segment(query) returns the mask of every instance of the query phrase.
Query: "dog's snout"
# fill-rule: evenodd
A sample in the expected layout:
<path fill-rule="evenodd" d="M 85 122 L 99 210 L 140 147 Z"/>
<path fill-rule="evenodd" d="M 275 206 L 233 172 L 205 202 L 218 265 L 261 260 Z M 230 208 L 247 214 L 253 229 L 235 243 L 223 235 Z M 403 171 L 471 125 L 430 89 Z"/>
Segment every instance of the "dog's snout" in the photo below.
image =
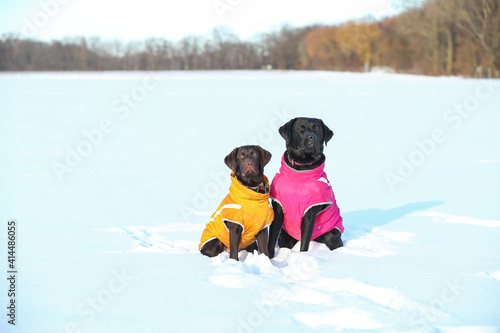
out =
<path fill-rule="evenodd" d="M 243 160 L 241 164 L 242 168 L 242 175 L 245 176 L 252 174 L 256 174 L 258 165 L 255 160 L 252 159 L 252 158 L 248 158 L 244 160 Z"/>
<path fill-rule="evenodd" d="M 310 141 L 314 141 L 316 138 L 317 137 L 313 134 L 308 134 L 307 139 Z"/>

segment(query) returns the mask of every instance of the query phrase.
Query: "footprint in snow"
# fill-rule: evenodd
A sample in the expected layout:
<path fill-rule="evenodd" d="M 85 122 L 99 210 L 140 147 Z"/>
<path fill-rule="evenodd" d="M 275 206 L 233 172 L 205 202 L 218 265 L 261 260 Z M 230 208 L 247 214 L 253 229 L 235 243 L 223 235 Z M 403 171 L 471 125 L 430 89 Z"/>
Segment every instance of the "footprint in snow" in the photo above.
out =
<path fill-rule="evenodd" d="M 398 312 L 416 313 L 425 313 L 429 311 L 429 305 L 409 298 L 397 289 L 374 286 L 353 278 L 333 278 L 322 275 L 322 263 L 332 252 L 323 244 L 312 242 L 310 252 L 299 252 L 300 245 L 291 249 L 279 249 L 275 258 L 270 260 L 263 254 L 240 252 L 240 261 L 231 260 L 226 252 L 212 259 L 214 265 L 217 265 L 216 273 L 208 278 L 211 283 L 228 288 L 243 288 L 268 285 L 267 292 L 263 293 L 258 301 L 288 308 L 292 304 L 298 304 L 320 306 L 313 312 L 300 312 L 293 314 L 296 321 L 313 328 L 319 326 L 333 326 L 340 329 L 377 329 L 385 327 L 390 320 L 391 314 Z M 412 234 L 398 233 L 384 233 L 383 237 L 395 241 L 403 241 L 411 238 Z M 446 316 L 446 314 L 436 309 L 432 309 L 435 316 Z M 365 304 L 362 310 L 355 306 L 349 308 L 348 304 Z M 374 233 L 382 237 L 378 231 Z"/>
<path fill-rule="evenodd" d="M 153 252 L 173 254 L 190 253 L 198 253 L 198 241 L 184 240 L 172 240 L 170 239 L 175 238 L 168 234 L 175 232 L 191 233 L 197 237 L 203 228 L 199 225 L 193 224 L 171 224 L 169 225 L 153 227 L 143 226 L 131 226 L 122 228 L 118 227 L 101 230 L 102 231 L 125 234 L 131 238 L 137 246 L 128 251 L 133 253 L 142 252 Z"/>

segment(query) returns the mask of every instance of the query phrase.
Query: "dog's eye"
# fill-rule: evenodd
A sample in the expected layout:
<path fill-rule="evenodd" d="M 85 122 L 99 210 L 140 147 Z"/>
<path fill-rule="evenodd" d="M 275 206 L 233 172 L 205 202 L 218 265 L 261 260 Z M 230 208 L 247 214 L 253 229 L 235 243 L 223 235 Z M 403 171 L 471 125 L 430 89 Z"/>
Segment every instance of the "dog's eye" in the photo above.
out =
<path fill-rule="evenodd" d="M 305 126 L 297 126 L 296 129 L 297 132 L 301 133 L 305 132 Z"/>
<path fill-rule="evenodd" d="M 319 126 L 315 125 L 313 127 L 314 133 L 315 131 L 318 135 L 320 133 L 320 129 Z"/>

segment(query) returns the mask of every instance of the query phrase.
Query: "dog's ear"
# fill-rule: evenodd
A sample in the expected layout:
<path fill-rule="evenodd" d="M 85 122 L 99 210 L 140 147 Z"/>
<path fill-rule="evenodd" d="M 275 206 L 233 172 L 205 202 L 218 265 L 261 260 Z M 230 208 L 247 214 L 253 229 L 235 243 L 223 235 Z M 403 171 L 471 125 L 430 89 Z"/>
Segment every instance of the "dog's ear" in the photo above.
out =
<path fill-rule="evenodd" d="M 293 125 L 297 119 L 298 118 L 294 118 L 279 128 L 279 132 L 281 136 L 285 139 L 287 146 L 291 140 L 292 136 Z"/>
<path fill-rule="evenodd" d="M 255 146 L 258 148 L 260 156 L 260 165 L 262 169 L 268 164 L 271 159 L 272 155 L 269 151 L 266 150 L 259 146 Z"/>
<path fill-rule="evenodd" d="M 238 151 L 240 147 L 237 147 L 229 154 L 225 157 L 224 161 L 227 166 L 235 173 L 236 173 L 237 169 L 237 161 L 236 156 L 237 158 Z"/>
<path fill-rule="evenodd" d="M 332 138 L 334 134 L 324 123 L 321 119 L 318 119 L 322 127 L 323 131 L 323 139 L 326 147 L 328 141 Z"/>

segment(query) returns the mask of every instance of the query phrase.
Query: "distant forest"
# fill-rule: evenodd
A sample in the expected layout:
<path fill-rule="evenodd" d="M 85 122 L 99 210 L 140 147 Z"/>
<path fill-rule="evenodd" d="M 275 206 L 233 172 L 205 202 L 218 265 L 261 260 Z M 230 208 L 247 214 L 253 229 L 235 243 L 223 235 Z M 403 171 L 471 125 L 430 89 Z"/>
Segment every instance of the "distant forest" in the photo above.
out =
<path fill-rule="evenodd" d="M 243 41 L 228 29 L 223 27 L 213 29 L 210 37 L 188 36 L 175 43 L 158 38 L 126 43 L 118 41 L 104 41 L 97 37 L 88 38 L 74 37 L 58 41 L 46 42 L 21 38 L 12 34 L 0 35 L 0 71 L 91 71 L 114 70 L 197 70 L 278 69 L 311 70 L 366 71 L 376 67 L 407 73 L 431 75 L 459 75 L 475 77 L 500 77 L 500 0 L 426 0 L 404 10 L 398 15 L 377 20 L 368 18 L 331 26 L 317 25 L 297 28 L 285 25 L 275 31 L 260 34 L 254 41 Z"/>

